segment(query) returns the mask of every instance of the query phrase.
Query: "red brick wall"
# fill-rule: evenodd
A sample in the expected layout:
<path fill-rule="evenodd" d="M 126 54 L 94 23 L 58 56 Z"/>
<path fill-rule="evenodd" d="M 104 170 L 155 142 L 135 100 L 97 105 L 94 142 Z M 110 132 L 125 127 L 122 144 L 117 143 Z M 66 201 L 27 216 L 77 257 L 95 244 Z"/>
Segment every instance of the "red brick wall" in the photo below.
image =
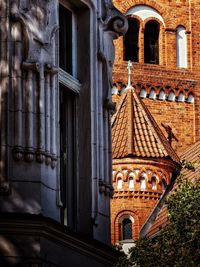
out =
<path fill-rule="evenodd" d="M 113 244 L 119 241 L 121 233 L 119 224 L 119 220 L 122 215 L 127 214 L 131 215 L 133 217 L 134 221 L 132 231 L 134 240 L 138 239 L 139 235 L 139 232 L 142 226 L 150 213 L 154 207 L 156 203 L 156 201 L 155 200 L 131 198 L 125 198 L 124 197 L 123 202 L 121 198 L 115 198 L 111 200 L 111 208 L 112 206 L 111 213 L 111 239 Z"/>
<path fill-rule="evenodd" d="M 167 134 L 162 125 L 170 126 L 174 135 L 177 140 L 172 139 L 172 147 L 180 154 L 190 145 L 200 138 L 200 1 L 178 0 L 171 1 L 161 0 L 153 1 L 155 0 L 113 0 L 113 2 L 118 9 L 125 13 L 132 7 L 140 4 L 149 6 L 157 10 L 163 18 L 165 25 L 161 25 L 160 31 L 159 48 L 159 65 L 144 64 L 144 49 L 140 46 L 139 55 L 139 63 L 134 63 L 132 71 L 132 83 L 138 93 L 140 93 L 141 88 L 145 88 L 147 95 L 143 100 L 156 121 L 167 138 Z M 138 238 L 139 230 L 145 221 L 155 205 L 156 200 L 145 199 L 126 197 L 114 197 L 111 202 L 111 222 L 112 242 L 117 242 L 120 234 L 120 229 L 118 219 L 122 213 L 131 212 L 135 222 L 133 234 L 133 238 Z M 127 62 L 123 61 L 123 36 L 115 41 L 116 52 L 113 79 L 119 91 L 122 87 L 127 85 Z M 188 68 L 180 68 L 176 67 L 176 29 L 179 25 L 186 27 Z M 158 95 L 163 89 L 167 98 L 171 90 L 174 91 L 176 98 L 173 102 L 167 100 L 163 101 L 158 100 Z M 139 45 L 143 43 L 145 23 L 140 18 Z M 195 96 L 195 103 L 186 103 L 190 92 Z M 156 93 L 156 99 L 153 100 L 149 99 L 149 93 L 153 87 Z M 178 102 L 178 97 L 181 92 L 185 95 L 186 102 Z M 115 101 L 120 96 L 113 96 Z"/>
<path fill-rule="evenodd" d="M 174 1 L 158 0 L 160 1 L 146 0 L 141 1 L 137 0 L 114 0 L 114 5 L 124 13 L 126 13 L 132 7 L 140 4 L 147 5 L 157 10 L 162 17 L 165 23 L 161 28 L 160 41 L 160 65 L 143 64 L 144 60 L 143 53 L 143 47 L 140 47 L 140 51 L 139 63 L 134 64 L 133 75 L 132 80 L 134 84 L 142 82 L 151 84 L 155 86 L 163 86 L 167 85 L 178 91 L 185 90 L 186 96 L 189 89 L 195 96 L 195 104 L 172 103 L 165 101 L 161 102 L 145 100 L 145 102 L 159 124 L 162 122 L 171 126 L 176 135 L 178 135 L 179 143 L 173 142 L 173 146 L 178 152 L 182 152 L 186 147 L 200 138 L 200 114 L 199 116 L 200 107 L 200 39 L 199 35 L 200 31 L 200 2 L 197 0 L 192 2 L 188 0 Z M 187 46 L 188 68 L 185 69 L 176 67 L 176 28 L 181 25 L 186 28 L 187 38 Z M 123 61 L 123 36 L 115 41 L 116 51 L 114 74 L 114 82 L 122 82 L 126 84 L 127 80 L 127 71 L 126 67 L 127 63 Z M 146 21 L 140 20 L 140 39 L 142 40 Z M 169 112 L 174 115 L 170 115 Z"/>

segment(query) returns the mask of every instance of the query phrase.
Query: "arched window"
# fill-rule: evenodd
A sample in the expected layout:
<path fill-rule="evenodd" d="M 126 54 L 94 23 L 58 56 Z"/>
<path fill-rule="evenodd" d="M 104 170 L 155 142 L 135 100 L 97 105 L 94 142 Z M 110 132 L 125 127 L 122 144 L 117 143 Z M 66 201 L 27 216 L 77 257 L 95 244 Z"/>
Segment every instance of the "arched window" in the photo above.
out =
<path fill-rule="evenodd" d="M 156 99 L 156 94 L 154 89 L 151 89 L 149 96 L 150 99 Z"/>
<path fill-rule="evenodd" d="M 185 101 L 185 97 L 183 93 L 181 91 L 178 97 L 178 102 L 184 102 Z"/>
<path fill-rule="evenodd" d="M 129 17 L 128 22 L 129 25 L 127 33 L 125 34 L 124 41 L 124 60 L 128 61 L 129 60 L 133 61 L 134 62 L 138 62 L 138 49 L 139 51 L 138 43 L 139 29 L 139 25 L 137 20 Z"/>
<path fill-rule="evenodd" d="M 140 180 L 140 188 L 141 190 L 145 190 L 146 188 L 146 184 L 145 177 L 141 177 Z"/>
<path fill-rule="evenodd" d="M 184 27 L 183 26 L 179 26 L 178 28 L 177 26 L 176 41 L 176 45 L 177 63 L 177 67 L 182 67 L 187 68 L 187 40 L 186 31 Z"/>
<path fill-rule="evenodd" d="M 113 85 L 112 90 L 112 95 L 118 95 L 118 89 L 116 85 Z"/>
<path fill-rule="evenodd" d="M 132 221 L 129 219 L 127 218 L 123 220 L 122 225 L 122 239 L 124 240 L 128 239 L 132 239 Z"/>
<path fill-rule="evenodd" d="M 194 103 L 194 97 L 192 93 L 190 93 L 187 100 L 188 103 Z"/>
<path fill-rule="evenodd" d="M 166 97 L 165 93 L 162 89 L 159 94 L 159 95 L 158 99 L 163 101 L 167 98 Z"/>
<path fill-rule="evenodd" d="M 175 101 L 175 95 L 173 91 L 171 91 L 168 97 L 168 100 L 171 101 Z"/>
<path fill-rule="evenodd" d="M 129 189 L 133 189 L 134 187 L 134 181 L 133 177 L 130 177 L 128 183 Z"/>
<path fill-rule="evenodd" d="M 122 189 L 123 183 L 122 178 L 118 178 L 117 183 L 117 189 Z"/>
<path fill-rule="evenodd" d="M 153 177 L 152 180 L 152 189 L 155 190 L 157 189 L 156 181 L 156 177 Z"/>
<path fill-rule="evenodd" d="M 141 89 L 140 94 L 141 99 L 142 98 L 146 98 L 147 94 L 146 90 L 144 89 L 145 88 Z"/>
<path fill-rule="evenodd" d="M 148 24 L 145 25 L 144 40 L 144 62 L 146 63 L 155 64 L 159 64 L 159 23 L 156 21 L 153 20 L 146 23 Z"/>

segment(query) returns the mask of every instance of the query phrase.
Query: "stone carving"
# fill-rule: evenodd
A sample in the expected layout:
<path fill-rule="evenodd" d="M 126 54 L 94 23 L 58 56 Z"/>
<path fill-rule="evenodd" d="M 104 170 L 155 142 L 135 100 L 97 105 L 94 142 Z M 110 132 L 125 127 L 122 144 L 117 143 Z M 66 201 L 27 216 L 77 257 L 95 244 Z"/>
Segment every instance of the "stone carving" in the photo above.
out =
<path fill-rule="evenodd" d="M 108 155 L 111 155 L 111 134 L 110 117 L 111 113 L 115 112 L 115 105 L 112 101 L 111 94 L 113 84 L 112 79 L 112 71 L 115 57 L 113 40 L 117 38 L 121 35 L 125 33 L 128 27 L 128 24 L 125 16 L 124 16 L 113 6 L 112 1 L 108 0 L 102 0 L 101 3 L 101 14 L 99 18 L 99 38 L 98 59 L 101 64 L 102 84 L 102 89 L 103 105 L 102 109 L 103 117 L 101 126 L 103 135 L 102 137 L 103 151 L 103 156 L 104 160 L 101 164 L 102 168 L 104 169 L 104 173 L 101 174 L 99 180 L 99 193 L 112 197 L 113 193 L 113 188 L 111 185 L 111 178 L 112 174 L 111 165 L 110 159 Z"/>
<path fill-rule="evenodd" d="M 115 110 L 115 106 L 112 102 L 111 97 L 111 89 L 113 84 L 112 79 L 112 70 L 114 62 L 114 57 L 115 57 L 113 40 L 117 38 L 126 32 L 128 28 L 128 23 L 125 17 L 113 6 L 112 2 L 108 0 L 104 0 L 102 3 L 102 16 L 100 20 L 100 29 L 102 38 L 100 41 L 100 45 L 98 54 L 99 58 L 102 62 L 103 68 L 103 77 L 107 79 L 105 80 L 103 91 L 104 95 L 104 106 L 110 110 Z"/>
<path fill-rule="evenodd" d="M 18 77 L 21 76 L 23 88 L 17 88 L 17 96 L 19 100 L 21 96 L 25 99 L 25 107 L 18 100 L 16 110 L 24 110 L 25 114 L 24 120 L 21 114 L 16 112 L 15 120 L 17 123 L 16 130 L 18 141 L 15 137 L 14 158 L 17 160 L 25 160 L 30 163 L 35 157 L 38 162 L 42 163 L 51 164 L 54 168 L 56 160 L 55 129 L 55 103 L 56 99 L 55 75 L 58 71 L 55 58 L 55 34 L 58 28 L 58 23 L 57 12 L 55 9 L 55 4 L 53 0 L 41 1 L 36 1 L 32 0 L 28 1 L 11 1 L 11 17 L 13 21 L 13 28 L 16 27 L 16 32 L 13 36 L 14 47 L 21 43 L 21 50 L 23 50 L 23 56 L 19 53 L 15 55 L 16 61 L 21 57 L 21 75 L 18 70 L 14 69 L 14 76 Z M 25 130 L 21 127 L 25 124 Z M 26 140 L 24 143 L 22 139 Z"/>

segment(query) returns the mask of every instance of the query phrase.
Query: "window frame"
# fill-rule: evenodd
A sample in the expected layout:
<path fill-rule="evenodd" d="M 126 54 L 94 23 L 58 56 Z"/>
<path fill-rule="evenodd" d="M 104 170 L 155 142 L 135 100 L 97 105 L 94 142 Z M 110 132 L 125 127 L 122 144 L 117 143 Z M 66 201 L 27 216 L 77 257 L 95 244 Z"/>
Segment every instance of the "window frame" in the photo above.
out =
<path fill-rule="evenodd" d="M 59 201 L 59 205 L 61 209 L 61 222 L 75 231 L 77 227 L 78 199 L 78 172 L 79 174 L 78 165 L 78 150 L 77 152 L 78 144 L 78 119 L 77 102 L 77 98 L 80 93 L 81 89 L 81 84 L 77 78 L 78 66 L 78 61 L 77 55 L 78 51 L 77 42 L 78 40 L 77 35 L 77 17 L 75 9 L 71 4 L 63 0 L 58 2 L 58 10 L 60 5 L 61 5 L 72 13 L 71 19 L 72 19 L 71 25 L 72 25 L 71 32 L 72 42 L 73 46 L 71 46 L 72 59 L 71 61 L 72 67 L 71 65 L 72 72 L 71 74 L 59 67 L 58 77 L 59 89 L 59 103 L 61 109 L 61 99 L 65 94 L 70 94 L 73 102 L 69 108 L 73 107 L 73 111 L 67 110 L 68 107 L 65 107 L 64 112 L 60 109 L 59 116 L 60 120 L 62 116 L 64 115 L 60 113 L 65 112 L 66 117 L 68 114 L 68 112 L 72 112 L 74 116 L 71 121 L 71 126 L 74 127 L 73 130 L 74 135 L 73 140 L 73 156 L 73 162 L 70 167 L 73 167 L 73 173 L 72 177 L 69 177 L 67 169 L 69 168 L 67 157 L 65 166 L 64 162 L 68 149 L 67 147 L 68 143 L 66 139 L 66 152 L 61 153 L 61 146 L 60 149 L 60 186 Z M 73 199 L 69 200 L 68 193 L 70 186 L 74 187 L 71 189 L 75 195 Z M 68 131 L 67 125 L 63 127 L 61 121 L 60 122 L 60 134 Z M 58 50 L 60 56 L 60 46 L 58 42 Z M 60 141 L 66 137 L 68 136 L 61 137 Z M 65 188 L 62 188 L 61 184 L 65 185 Z M 60 42 L 59 32 L 58 34 L 58 39 Z M 63 179 L 65 179 L 70 179 L 67 181 Z M 72 182 L 73 178 L 75 181 Z"/>

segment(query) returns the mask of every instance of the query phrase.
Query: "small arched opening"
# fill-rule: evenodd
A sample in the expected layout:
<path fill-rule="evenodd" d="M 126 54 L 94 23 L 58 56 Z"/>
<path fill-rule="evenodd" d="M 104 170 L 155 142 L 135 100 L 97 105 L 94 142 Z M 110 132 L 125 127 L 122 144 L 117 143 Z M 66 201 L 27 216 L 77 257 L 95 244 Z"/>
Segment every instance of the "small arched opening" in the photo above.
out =
<path fill-rule="evenodd" d="M 128 21 L 128 25 L 129 25 L 127 33 L 125 34 L 124 41 L 124 60 L 126 61 L 130 60 L 134 62 L 138 62 L 139 58 L 138 54 L 139 50 L 138 42 L 139 34 L 139 25 L 138 21 L 134 18 L 129 18 Z"/>
<path fill-rule="evenodd" d="M 144 37 L 144 63 L 155 64 L 159 64 L 159 36 L 160 26 L 158 22 L 154 20 L 150 20 L 152 21 L 147 22 L 145 26 Z"/>

